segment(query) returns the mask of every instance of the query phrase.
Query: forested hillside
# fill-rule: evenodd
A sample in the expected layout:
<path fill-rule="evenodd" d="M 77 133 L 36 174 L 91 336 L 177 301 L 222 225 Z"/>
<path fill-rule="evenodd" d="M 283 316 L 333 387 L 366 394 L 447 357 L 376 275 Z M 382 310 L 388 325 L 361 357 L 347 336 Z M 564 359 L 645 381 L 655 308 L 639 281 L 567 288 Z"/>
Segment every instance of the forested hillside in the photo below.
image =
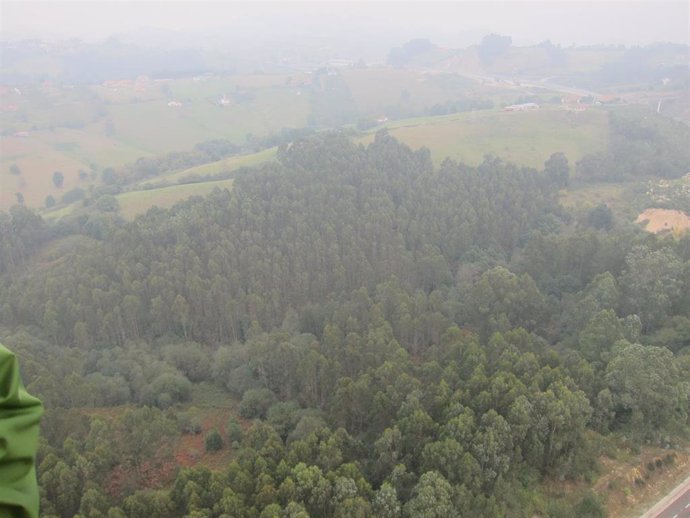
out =
<path fill-rule="evenodd" d="M 558 191 L 568 179 L 568 162 L 555 153 L 542 170 L 522 168 L 488 157 L 476 168 L 450 161 L 434 167 L 427 149 L 413 151 L 382 131 L 367 148 L 337 133 L 320 133 L 278 148 L 277 161 L 238 173 L 232 190 L 192 199 L 166 210 L 156 208 L 128 223 L 100 207 L 51 224 L 22 206 L 0 214 L 0 340 L 19 355 L 28 390 L 43 399 L 47 408 L 39 464 L 43 517 L 366 517 L 537 516 L 566 517 L 605 516 L 600 496 L 589 491 L 570 498 L 543 492 L 544 480 L 591 482 L 600 470 L 599 459 L 612 436 L 631 445 L 657 444 L 669 447 L 688 437 L 690 381 L 690 239 L 651 235 L 605 212 L 572 213 L 558 204 Z M 204 429 L 187 413 L 199 387 L 213 387 L 228 401 L 239 402 L 239 413 L 220 431 Z M 174 455 L 175 440 L 203 432 L 206 450 L 231 450 L 230 460 L 217 470 L 197 465 L 180 469 Z"/>

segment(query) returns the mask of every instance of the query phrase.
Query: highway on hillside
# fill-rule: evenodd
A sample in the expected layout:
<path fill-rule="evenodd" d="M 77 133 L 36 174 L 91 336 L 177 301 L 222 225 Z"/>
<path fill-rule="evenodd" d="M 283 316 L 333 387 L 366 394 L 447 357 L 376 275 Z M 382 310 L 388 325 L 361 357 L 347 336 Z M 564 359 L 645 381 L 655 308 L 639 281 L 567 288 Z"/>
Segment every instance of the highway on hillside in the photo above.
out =
<path fill-rule="evenodd" d="M 690 478 L 688 478 L 641 517 L 642 518 L 690 518 Z"/>

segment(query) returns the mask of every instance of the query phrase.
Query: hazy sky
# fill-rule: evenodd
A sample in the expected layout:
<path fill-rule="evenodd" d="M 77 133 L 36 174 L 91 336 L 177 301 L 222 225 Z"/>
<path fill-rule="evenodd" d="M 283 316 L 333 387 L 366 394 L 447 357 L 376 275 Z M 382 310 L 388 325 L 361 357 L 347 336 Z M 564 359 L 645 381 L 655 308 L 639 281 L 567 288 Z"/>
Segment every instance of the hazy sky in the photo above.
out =
<path fill-rule="evenodd" d="M 1 0 L 2 39 L 25 37 L 56 37 L 71 36 L 93 41 L 115 34 L 146 27 L 180 31 L 197 31 L 223 28 L 256 37 L 289 33 L 368 39 L 384 34 L 398 38 L 426 37 L 441 45 L 463 46 L 477 42 L 487 31 L 511 35 L 515 45 L 530 44 L 549 39 L 562 45 L 603 43 L 632 45 L 661 41 L 689 43 L 690 4 L 686 1 L 547 1 L 417 2 L 395 2 L 391 1 L 359 2 L 314 1 L 310 2 L 241 2 L 167 1 L 163 2 L 115 0 L 69 1 Z"/>

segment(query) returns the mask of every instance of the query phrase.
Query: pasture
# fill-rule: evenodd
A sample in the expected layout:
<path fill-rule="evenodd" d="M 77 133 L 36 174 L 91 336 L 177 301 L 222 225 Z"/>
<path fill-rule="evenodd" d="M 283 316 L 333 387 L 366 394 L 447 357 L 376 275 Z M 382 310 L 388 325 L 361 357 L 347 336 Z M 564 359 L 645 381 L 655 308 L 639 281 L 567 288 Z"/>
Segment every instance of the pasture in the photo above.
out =
<path fill-rule="evenodd" d="M 6 209 L 16 202 L 15 192 L 21 192 L 27 205 L 33 207 L 42 207 L 47 196 L 52 195 L 58 202 L 63 194 L 77 187 L 85 189 L 97 181 L 103 168 L 121 166 L 149 153 L 143 150 L 107 137 L 98 127 L 87 130 L 59 128 L 52 131 L 46 130 L 32 132 L 26 137 L 9 136 L 0 138 L 0 209 Z M 56 187 L 51 180 L 55 171 L 63 172 L 64 182 L 61 188 Z M 22 172 L 18 175 L 13 175 L 10 170 L 14 164 Z"/>
<path fill-rule="evenodd" d="M 132 191 L 120 194 L 116 196 L 120 206 L 120 211 L 123 217 L 130 220 L 139 215 L 144 213 L 154 206 L 162 208 L 168 208 L 172 206 L 176 203 L 192 196 L 204 196 L 212 192 L 215 188 L 224 189 L 232 189 L 233 179 L 215 181 L 178 185 L 138 191 Z"/>
<path fill-rule="evenodd" d="M 608 141 L 608 115 L 605 111 L 594 109 L 576 113 L 554 108 L 544 108 L 527 112 L 481 111 L 444 116 L 409 119 L 386 124 L 390 134 L 413 148 L 428 147 L 433 159 L 438 164 L 447 157 L 472 165 L 480 164 L 486 154 L 490 154 L 520 165 L 541 168 L 552 153 L 562 151 L 572 165 L 586 154 L 604 150 Z M 373 133 L 362 139 L 363 144 L 373 140 Z"/>
<path fill-rule="evenodd" d="M 59 202 L 63 194 L 76 187 L 85 189 L 99 182 L 102 169 L 109 167 L 116 168 L 142 157 L 192 149 L 197 143 L 214 139 L 227 139 L 240 145 L 252 136 L 266 136 L 288 128 L 305 127 L 310 109 L 308 95 L 298 95 L 305 74 L 289 75 L 260 75 L 154 80 L 145 78 L 109 82 L 88 87 L 57 86 L 49 83 L 22 88 L 19 93 L 10 88 L 3 87 L 0 118 L 4 133 L 0 140 L 0 210 L 5 210 L 18 201 L 15 193 L 21 193 L 27 206 L 42 207 L 50 194 Z M 53 186 L 52 176 L 55 171 L 64 173 L 63 188 Z M 15 163 L 21 171 L 21 175 L 12 175 L 9 170 Z M 236 167 L 252 164 L 240 159 Z M 168 106 L 174 100 L 181 105 Z M 219 103 L 224 97 L 228 103 Z M 221 170 L 227 166 L 218 164 Z"/>
<path fill-rule="evenodd" d="M 249 167 L 258 165 L 265 162 L 272 161 L 275 157 L 278 149 L 274 147 L 256 153 L 243 155 L 233 156 L 227 158 L 193 167 L 161 177 L 166 181 L 184 181 L 185 178 L 195 176 L 204 176 L 217 174 L 223 172 L 229 172 L 244 167 Z"/>

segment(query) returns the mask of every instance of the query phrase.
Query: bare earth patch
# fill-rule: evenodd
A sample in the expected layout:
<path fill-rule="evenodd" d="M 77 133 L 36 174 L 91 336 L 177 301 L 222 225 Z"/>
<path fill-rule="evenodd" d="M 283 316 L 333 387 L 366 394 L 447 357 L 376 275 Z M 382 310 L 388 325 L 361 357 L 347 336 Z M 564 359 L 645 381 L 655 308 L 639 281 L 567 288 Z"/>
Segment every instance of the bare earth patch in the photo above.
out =
<path fill-rule="evenodd" d="M 654 208 L 650 208 L 642 212 L 636 220 L 636 223 L 642 223 L 647 231 L 655 233 L 667 232 L 682 233 L 690 228 L 690 216 L 684 212 L 679 210 L 674 210 Z"/>

